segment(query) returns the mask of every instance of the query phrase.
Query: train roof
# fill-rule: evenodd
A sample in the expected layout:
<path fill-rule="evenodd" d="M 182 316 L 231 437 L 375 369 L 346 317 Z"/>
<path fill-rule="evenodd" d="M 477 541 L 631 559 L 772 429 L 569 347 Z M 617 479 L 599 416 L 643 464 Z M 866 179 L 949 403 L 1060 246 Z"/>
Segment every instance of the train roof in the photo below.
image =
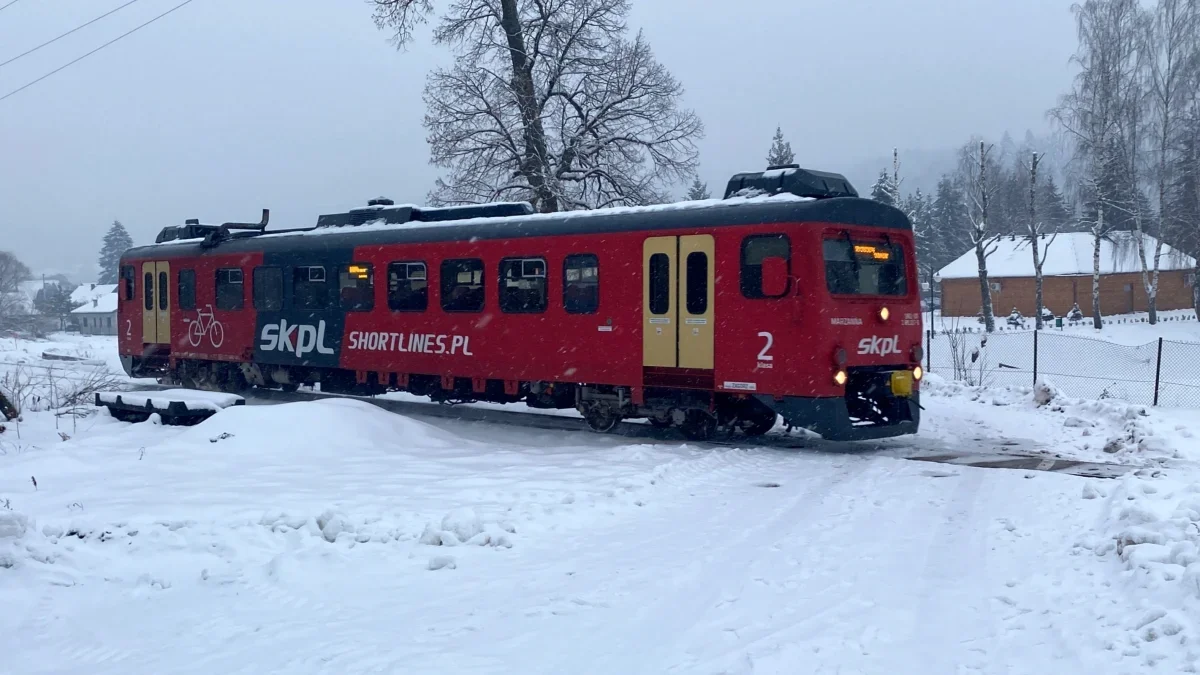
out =
<path fill-rule="evenodd" d="M 762 189 L 743 190 L 725 198 L 635 207 L 624 207 L 539 214 L 524 202 L 433 209 L 411 205 L 396 205 L 385 199 L 372 200 L 370 204 L 341 214 L 322 215 L 314 227 L 273 231 L 265 230 L 267 212 L 262 224 L 228 224 L 252 230 L 248 232 L 227 231 L 217 241 L 209 234 L 220 229 L 190 221 L 182 233 L 194 235 L 131 249 L 124 255 L 133 258 L 218 252 L 313 250 L 331 247 L 575 235 L 754 225 L 758 224 L 814 222 L 910 230 L 912 225 L 902 210 L 858 196 L 840 196 L 854 190 L 846 182 L 835 196 L 823 198 L 795 195 L 796 190 L 763 194 Z M 738 181 L 762 184 L 761 180 L 746 181 L 747 174 L 737 174 Z"/>

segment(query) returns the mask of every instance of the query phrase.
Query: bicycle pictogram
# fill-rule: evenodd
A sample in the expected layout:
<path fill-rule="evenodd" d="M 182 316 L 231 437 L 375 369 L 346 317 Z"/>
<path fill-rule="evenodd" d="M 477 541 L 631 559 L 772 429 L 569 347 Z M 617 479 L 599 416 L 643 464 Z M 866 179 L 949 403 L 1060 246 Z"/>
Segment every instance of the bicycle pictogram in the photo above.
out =
<path fill-rule="evenodd" d="M 215 319 L 211 304 L 206 304 L 207 312 L 203 310 L 197 310 L 197 319 L 191 321 L 188 331 L 189 341 L 193 347 L 198 347 L 206 334 L 213 348 L 220 348 L 223 343 L 224 335 L 223 325 Z"/>

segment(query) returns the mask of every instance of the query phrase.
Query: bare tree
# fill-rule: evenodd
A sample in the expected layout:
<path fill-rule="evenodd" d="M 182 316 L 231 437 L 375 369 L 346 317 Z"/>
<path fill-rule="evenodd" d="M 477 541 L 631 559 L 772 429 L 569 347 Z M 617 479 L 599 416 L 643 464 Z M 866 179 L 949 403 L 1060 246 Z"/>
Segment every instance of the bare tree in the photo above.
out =
<path fill-rule="evenodd" d="M 1137 45 L 1139 8 L 1137 0 L 1088 0 L 1073 6 L 1079 43 L 1072 60 L 1079 68 L 1072 89 L 1050 113 L 1071 138 L 1073 146 L 1073 167 L 1076 178 L 1074 189 L 1083 202 L 1092 202 L 1096 214 L 1087 218 L 1093 238 L 1093 269 L 1092 302 L 1094 328 L 1099 329 L 1103 326 L 1099 292 L 1101 243 L 1112 229 L 1111 212 L 1119 201 L 1114 189 L 1113 176 L 1125 169 L 1124 154 L 1128 148 L 1121 132 L 1128 127 L 1130 79 L 1137 76 Z"/>
<path fill-rule="evenodd" d="M 11 322 L 14 317 L 26 311 L 25 300 L 20 293 L 20 283 L 30 278 L 32 271 L 12 253 L 7 251 L 0 251 L 0 328 Z"/>
<path fill-rule="evenodd" d="M 960 172 L 964 185 L 965 205 L 970 227 L 969 237 L 976 253 L 981 296 L 981 311 L 987 332 L 994 332 L 995 325 L 987 266 L 987 259 L 995 249 L 995 237 L 989 229 L 989 208 L 997 187 L 989 177 L 989 171 L 995 168 L 989 156 L 993 147 L 979 141 L 977 150 L 973 149 L 973 144 L 966 145 L 960 153 Z"/>
<path fill-rule="evenodd" d="M 1036 329 L 1040 330 L 1044 328 L 1043 268 L 1050 247 L 1057 235 L 1057 229 L 1052 233 L 1044 248 L 1040 248 L 1041 240 L 1045 235 L 1045 223 L 1038 219 L 1037 206 L 1037 189 L 1038 169 L 1042 158 L 1038 152 L 1033 152 L 1029 166 L 1030 176 L 1028 218 L 1028 236 L 1031 246 L 1035 276 L 1035 294 L 1036 316 L 1035 323 Z"/>
<path fill-rule="evenodd" d="M 1137 237 L 1144 285 L 1147 295 L 1150 324 L 1157 323 L 1157 294 L 1163 241 L 1175 219 L 1170 212 L 1169 188 L 1173 184 L 1180 127 L 1195 80 L 1194 74 L 1200 59 L 1200 3 L 1196 0 L 1159 0 L 1142 34 L 1148 83 L 1150 113 L 1149 132 L 1153 156 L 1153 171 L 1157 189 L 1158 229 L 1151 267 L 1147 261 L 1144 238 Z"/>
<path fill-rule="evenodd" d="M 691 177 L 697 165 L 696 141 L 703 136 L 703 126 L 694 112 L 678 107 L 683 88 L 655 58 L 642 34 L 626 38 L 629 0 L 457 0 L 448 6 L 433 34 L 436 43 L 450 46 L 457 53 L 454 67 L 431 72 L 424 93 L 431 162 L 448 170 L 448 176 L 438 180 L 430 199 L 437 204 L 458 204 L 505 200 L 528 200 L 541 212 L 663 202 L 669 199 L 667 187 Z M 412 29 L 434 14 L 434 0 L 374 0 L 376 25 L 393 31 L 397 45 L 404 46 L 412 40 Z"/>

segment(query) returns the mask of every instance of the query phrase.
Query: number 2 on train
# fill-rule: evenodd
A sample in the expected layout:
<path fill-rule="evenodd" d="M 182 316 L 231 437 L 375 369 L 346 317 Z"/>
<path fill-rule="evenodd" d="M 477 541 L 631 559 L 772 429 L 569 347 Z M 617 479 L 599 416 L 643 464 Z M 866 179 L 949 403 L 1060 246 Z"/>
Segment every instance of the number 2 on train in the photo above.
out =
<path fill-rule="evenodd" d="M 757 337 L 765 338 L 766 342 L 764 346 L 757 356 L 758 361 L 773 361 L 773 356 L 769 352 L 773 344 L 773 335 L 769 332 L 759 332 Z"/>

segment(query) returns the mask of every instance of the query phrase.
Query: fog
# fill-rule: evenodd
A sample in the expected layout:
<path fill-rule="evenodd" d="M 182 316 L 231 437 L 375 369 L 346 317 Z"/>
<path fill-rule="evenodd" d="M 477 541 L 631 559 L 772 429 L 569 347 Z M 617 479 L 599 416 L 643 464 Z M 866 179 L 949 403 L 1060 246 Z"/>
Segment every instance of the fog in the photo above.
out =
<path fill-rule="evenodd" d="M 404 202 L 422 202 L 439 170 L 428 164 L 421 96 L 426 71 L 450 59 L 421 32 L 410 49 L 398 52 L 372 22 L 368 4 L 354 0 L 197 0 L 155 23 L 0 103 L 0 248 L 15 251 L 36 273 L 65 271 L 76 281 L 89 280 L 104 231 L 114 219 L 122 220 L 138 244 L 151 241 L 161 227 L 197 217 L 207 222 L 257 220 L 261 208 L 271 208 L 273 227 L 314 224 L 317 214 L 347 209 L 381 194 Z M 1056 0 L 942 0 L 813 2 L 806 0 L 635 0 L 631 26 L 645 31 L 659 58 L 686 86 L 685 105 L 698 111 L 708 131 L 700 146 L 701 176 L 718 195 L 730 173 L 762 167 L 774 128 L 781 125 L 802 166 L 846 173 L 863 192 L 897 145 L 918 171 L 977 132 L 993 138 L 1048 130 L 1045 112 L 1069 83 L 1075 39 L 1069 3 Z M 0 12 L 0 63 L 121 4 L 123 0 L 23 0 Z M 141 1 L 11 65 L 0 67 L 0 97 L 175 5 L 179 0 Z"/>

